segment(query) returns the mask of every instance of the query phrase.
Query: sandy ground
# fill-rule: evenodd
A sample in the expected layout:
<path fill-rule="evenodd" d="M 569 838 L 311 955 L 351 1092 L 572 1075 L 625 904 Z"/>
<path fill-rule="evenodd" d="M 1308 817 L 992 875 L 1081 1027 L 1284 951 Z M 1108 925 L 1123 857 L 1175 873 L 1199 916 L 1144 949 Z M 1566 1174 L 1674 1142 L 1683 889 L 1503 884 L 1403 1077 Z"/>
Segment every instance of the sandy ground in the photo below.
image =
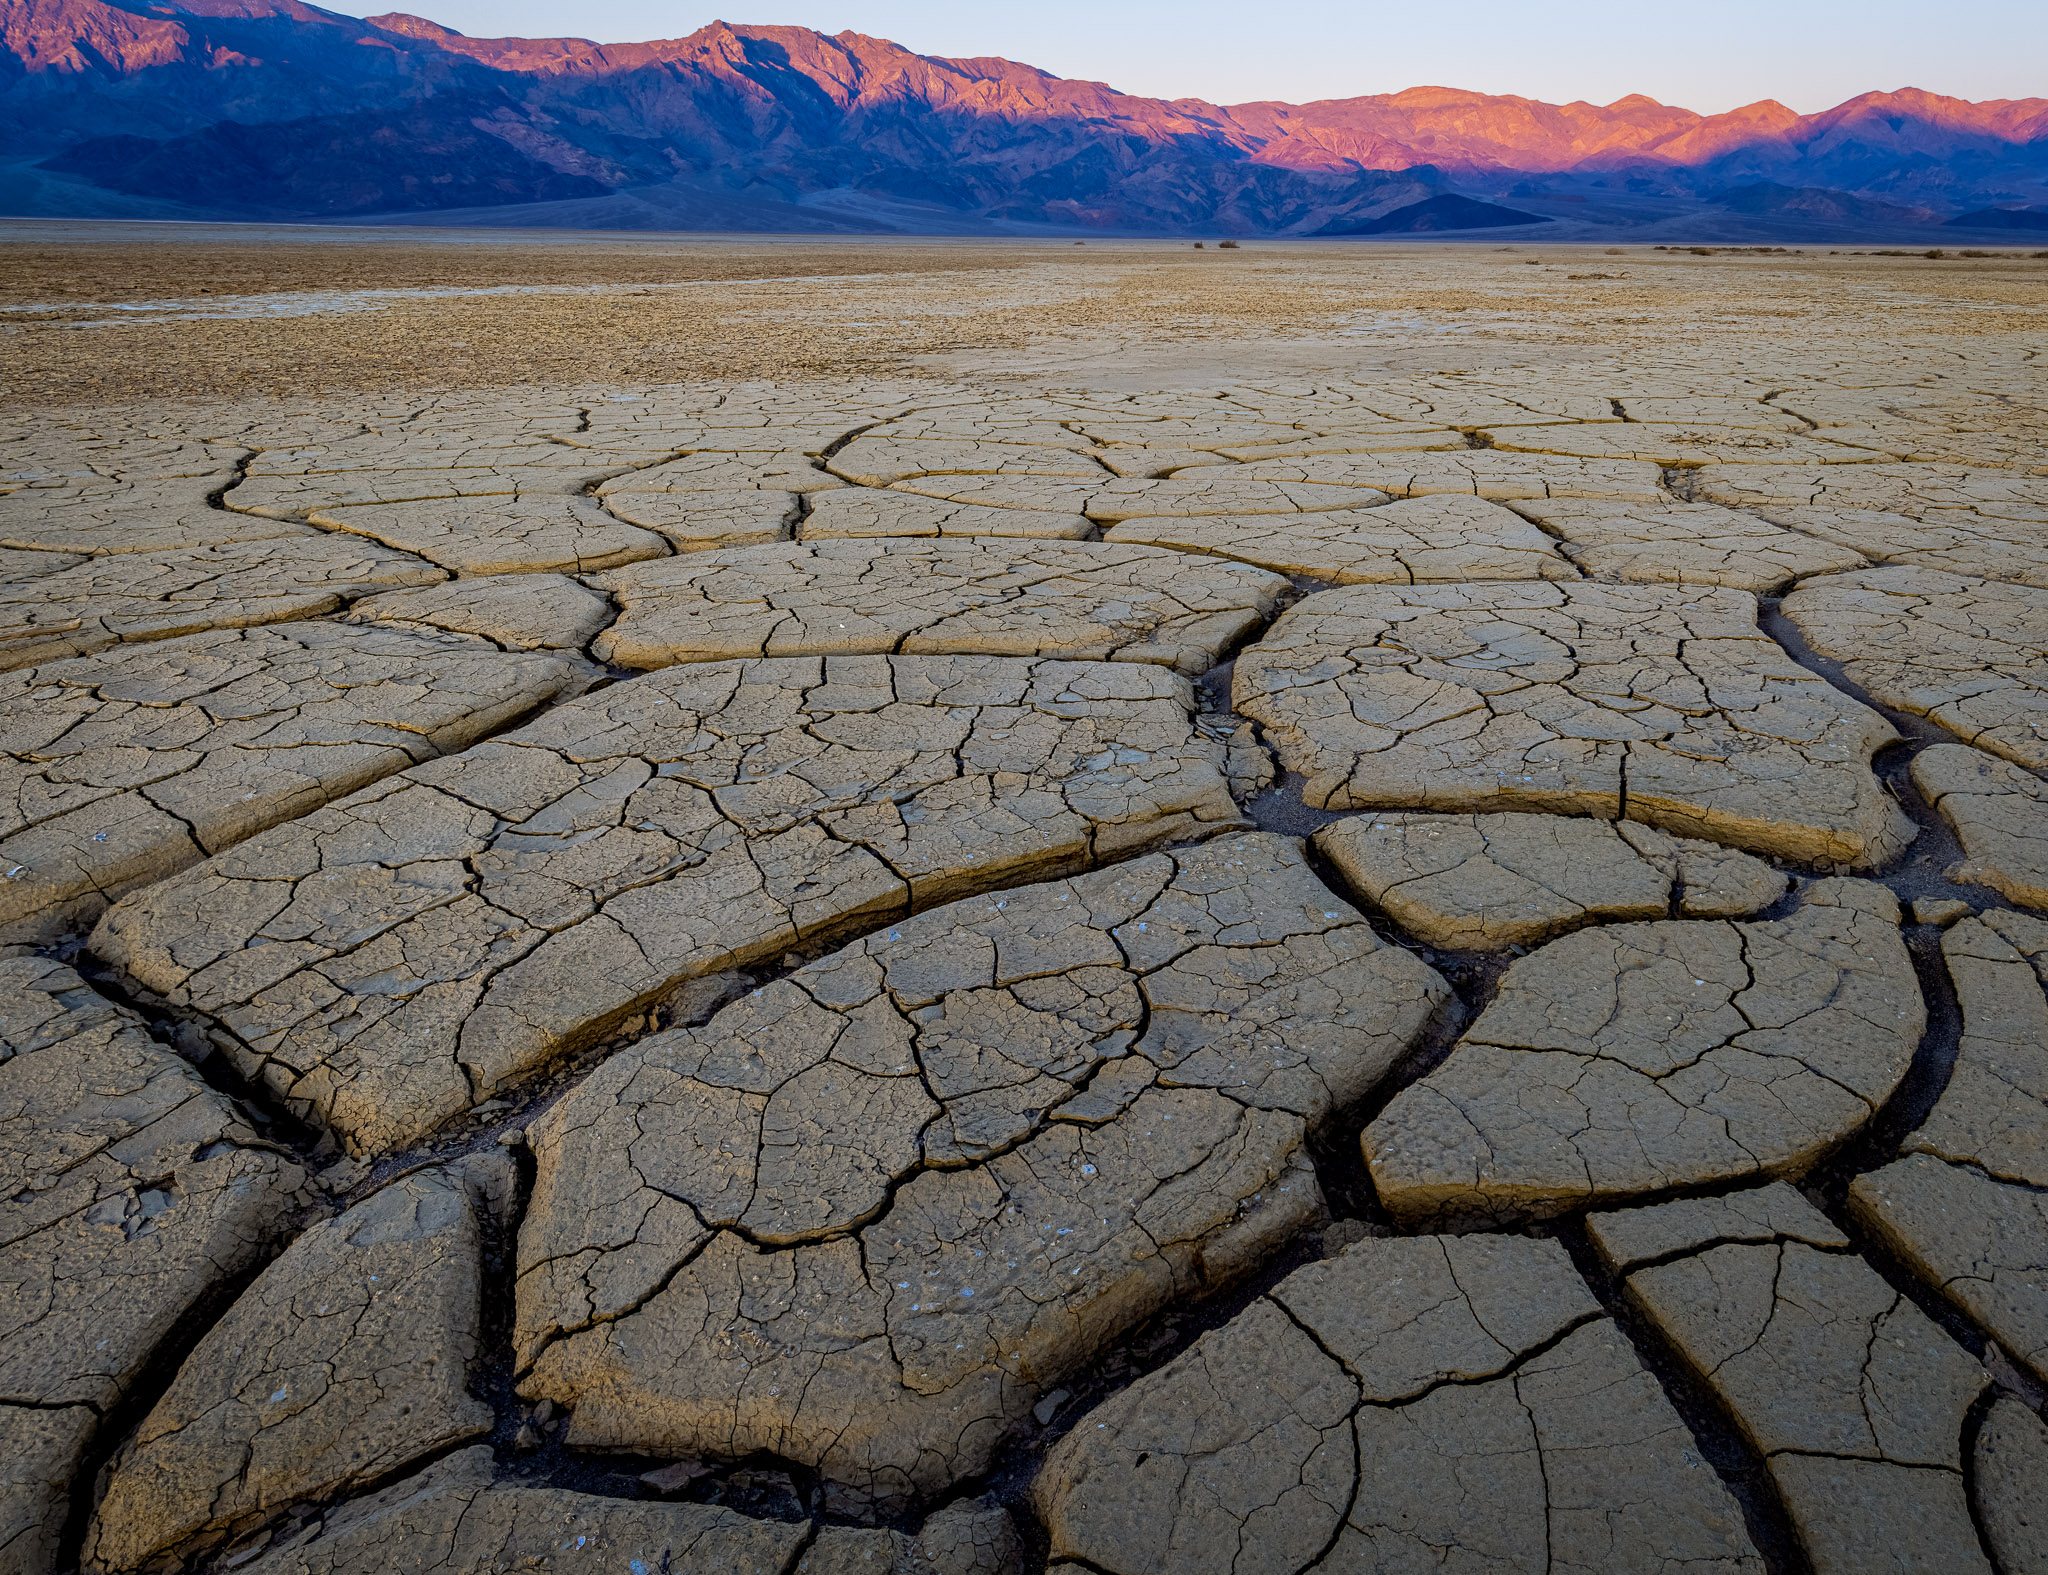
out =
<path fill-rule="evenodd" d="M 2048 330 L 2048 255 L 2015 250 L 1938 259 L 1833 253 L 1674 252 L 1533 246 L 1250 243 L 1232 252 L 1168 242 L 1048 243 L 386 231 L 0 221 L 0 400 L 13 407 L 571 383 L 626 383 L 918 372 L 1149 387 L 1198 386 L 1256 373 L 1414 373 L 1585 359 L 1589 353 L 1738 365 L 1765 345 L 1802 355 L 1869 356 L 1874 326 L 1893 352 L 1967 361 L 1976 346 Z"/>

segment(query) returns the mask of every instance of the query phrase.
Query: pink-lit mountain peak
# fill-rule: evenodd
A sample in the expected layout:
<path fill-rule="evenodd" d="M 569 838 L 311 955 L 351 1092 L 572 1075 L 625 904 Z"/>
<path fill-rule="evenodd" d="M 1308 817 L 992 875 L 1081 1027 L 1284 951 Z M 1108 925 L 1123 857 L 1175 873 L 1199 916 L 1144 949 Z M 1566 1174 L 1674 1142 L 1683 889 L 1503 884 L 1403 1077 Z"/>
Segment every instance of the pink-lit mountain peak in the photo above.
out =
<path fill-rule="evenodd" d="M 288 0 L 0 0 L 0 141 L 48 169 L 132 195 L 293 214 L 584 200 L 675 183 L 778 208 L 689 207 L 743 225 L 814 220 L 789 208 L 830 192 L 971 216 L 975 222 L 1176 229 L 1215 226 L 1241 233 L 1324 233 L 1455 184 L 1541 199 L 1546 178 L 1683 205 L 1745 183 L 1849 192 L 1935 214 L 2041 200 L 2048 192 L 2048 99 L 1971 103 L 1912 88 L 1866 94 L 1811 117 L 1769 100 L 1710 116 L 1634 93 L 1603 105 L 1488 94 L 1441 84 L 1302 104 L 1146 98 L 997 57 L 939 58 L 857 32 L 714 22 L 682 38 L 609 44 L 580 38 L 471 38 L 407 12 L 359 19 Z"/>

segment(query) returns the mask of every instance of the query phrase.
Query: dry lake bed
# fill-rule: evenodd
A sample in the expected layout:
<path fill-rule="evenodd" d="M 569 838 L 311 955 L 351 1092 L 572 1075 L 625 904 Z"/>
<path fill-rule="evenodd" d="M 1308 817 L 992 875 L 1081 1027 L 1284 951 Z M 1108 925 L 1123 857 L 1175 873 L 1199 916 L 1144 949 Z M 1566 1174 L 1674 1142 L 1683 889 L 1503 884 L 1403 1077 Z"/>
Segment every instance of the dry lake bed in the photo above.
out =
<path fill-rule="evenodd" d="M 800 239 L 0 223 L 0 1155 L 0 1572 L 170 1571 L 1295 1575 L 1304 1571 L 2034 1572 L 2048 1562 L 2048 254 L 1216 243 Z"/>

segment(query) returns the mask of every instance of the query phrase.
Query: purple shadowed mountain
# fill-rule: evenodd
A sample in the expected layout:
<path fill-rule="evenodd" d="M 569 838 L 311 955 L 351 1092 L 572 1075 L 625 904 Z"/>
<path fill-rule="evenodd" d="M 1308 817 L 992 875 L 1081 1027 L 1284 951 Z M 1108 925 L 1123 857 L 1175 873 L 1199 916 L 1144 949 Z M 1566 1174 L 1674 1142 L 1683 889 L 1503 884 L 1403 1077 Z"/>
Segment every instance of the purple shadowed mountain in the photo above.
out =
<path fill-rule="evenodd" d="M 1866 94 L 1816 116 L 1767 102 L 1708 117 L 1635 95 L 1608 105 L 1554 104 L 1435 88 L 1301 105 L 1146 99 L 997 58 L 931 58 L 865 35 L 714 23 L 682 39 L 606 46 L 579 39 L 473 39 L 404 13 L 357 19 L 289 0 L 0 0 L 0 211 L 120 216 L 356 219 L 822 231 L 1302 234 L 1449 233 L 1577 237 L 1602 226 L 1649 235 L 1708 218 L 1732 235 L 1843 238 L 1925 228 L 1958 216 L 2019 211 L 2048 202 L 2048 99 L 1970 103 L 1913 90 Z M 1376 221 L 1431 202 L 1416 223 Z"/>

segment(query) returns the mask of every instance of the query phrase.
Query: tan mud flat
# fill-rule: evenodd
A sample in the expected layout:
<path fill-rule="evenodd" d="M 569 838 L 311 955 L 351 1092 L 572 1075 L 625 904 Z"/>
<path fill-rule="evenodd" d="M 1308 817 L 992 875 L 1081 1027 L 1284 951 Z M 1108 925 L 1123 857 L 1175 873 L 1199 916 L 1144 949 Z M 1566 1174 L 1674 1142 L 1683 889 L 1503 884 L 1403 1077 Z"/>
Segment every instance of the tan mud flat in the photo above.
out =
<path fill-rule="evenodd" d="M 1159 842 L 1237 823 L 1216 747 L 1195 735 L 1188 682 L 1155 665 L 963 657 L 874 656 L 709 663 L 672 668 L 561 706 L 530 726 L 285 825 L 119 905 L 95 933 L 99 953 L 164 1000 L 212 1025 L 238 1067 L 363 1153 L 399 1147 L 561 1055 L 601 1039 L 685 981 L 814 945 L 971 890 L 1090 866 Z"/>
<path fill-rule="evenodd" d="M 726 1007 L 705 1027 L 652 1037 L 615 1056 L 532 1134 L 540 1170 L 521 1242 L 516 1340 L 523 1392 L 570 1408 L 576 1446 L 738 1457 L 762 1448 L 817 1468 L 855 1505 L 905 1503 L 982 1472 L 1041 1395 L 1154 1311 L 1217 1291 L 1244 1275 L 1321 1207 L 1306 1133 L 1367 1094 L 1416 1040 L 1448 992 L 1431 968 L 1379 936 L 1313 876 L 1289 839 L 1230 835 L 1062 881 L 962 901 L 895 925 Z"/>

